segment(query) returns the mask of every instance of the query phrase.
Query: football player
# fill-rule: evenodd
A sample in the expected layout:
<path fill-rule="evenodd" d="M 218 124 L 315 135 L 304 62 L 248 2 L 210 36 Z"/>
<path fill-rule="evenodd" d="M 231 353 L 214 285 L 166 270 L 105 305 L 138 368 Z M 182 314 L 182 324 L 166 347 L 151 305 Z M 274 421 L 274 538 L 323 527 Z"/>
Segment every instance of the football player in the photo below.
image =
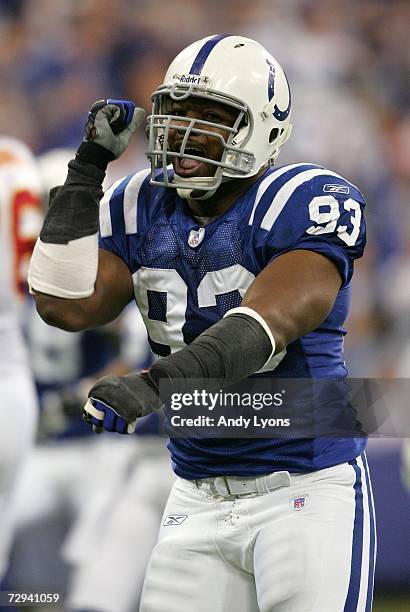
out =
<path fill-rule="evenodd" d="M 291 95 L 282 67 L 259 43 L 244 37 L 217 35 L 193 43 L 176 57 L 153 96 L 153 111 L 148 120 L 150 169 L 117 181 L 103 196 L 101 185 L 108 162 L 122 155 L 143 114 L 129 102 L 116 100 L 99 101 L 90 110 L 83 141 L 69 167 L 66 183 L 51 194 L 51 205 L 31 262 L 29 280 L 41 316 L 49 323 L 70 330 L 84 329 L 113 320 L 134 297 L 146 324 L 152 349 L 160 357 L 144 374 L 102 378 L 90 390 L 84 418 L 98 431 L 132 432 L 136 419 L 158 409 L 170 395 L 161 396 L 164 380 L 179 392 L 192 392 L 192 379 L 201 379 L 209 390 L 216 379 L 222 387 L 249 378 L 344 378 L 347 373 L 343 356 L 344 322 L 347 316 L 354 260 L 362 255 L 365 242 L 364 199 L 358 188 L 331 170 L 305 162 L 276 167 L 276 158 L 291 132 Z M 168 445 L 178 480 L 171 492 L 159 537 L 147 573 L 141 605 L 142 612 L 203 611 L 363 611 L 371 609 L 375 548 L 374 516 L 364 437 L 347 436 L 246 439 L 172 436 Z"/>
<path fill-rule="evenodd" d="M 22 322 L 26 293 L 26 279 L 28 262 L 42 223 L 40 207 L 40 184 L 34 158 L 25 144 L 13 138 L 0 136 L 0 348 L 0 388 L 2 423 L 0 427 L 0 583 L 8 565 L 8 555 L 13 535 L 15 517 L 14 504 L 17 478 L 32 446 L 37 418 L 37 402 L 22 331 Z M 5 420 L 7 408 L 7 426 Z"/>

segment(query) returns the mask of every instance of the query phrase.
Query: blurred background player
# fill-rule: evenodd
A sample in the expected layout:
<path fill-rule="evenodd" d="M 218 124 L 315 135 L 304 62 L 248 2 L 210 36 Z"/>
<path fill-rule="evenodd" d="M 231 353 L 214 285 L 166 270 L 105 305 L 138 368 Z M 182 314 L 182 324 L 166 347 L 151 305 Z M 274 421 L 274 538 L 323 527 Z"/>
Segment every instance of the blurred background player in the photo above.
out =
<path fill-rule="evenodd" d="M 65 606 L 75 610 L 95 609 L 107 612 L 133 611 L 138 604 L 148 560 L 156 540 L 163 508 L 174 479 L 163 437 L 157 435 L 158 423 L 155 417 L 142 423 L 135 436 L 126 439 L 92 435 L 79 416 L 91 381 L 102 372 L 123 373 L 149 365 L 151 358 L 142 321 L 135 309 L 128 309 L 116 324 L 94 332 L 71 334 L 52 328 L 45 330 L 37 314 L 33 315 L 29 337 L 31 352 L 37 361 L 34 371 L 41 402 L 40 436 L 22 475 L 16 502 L 17 532 L 8 580 L 14 588 L 43 591 L 51 586 L 64 594 Z M 98 473 L 84 468 L 91 463 L 98 466 Z M 69 368 L 60 367 L 67 362 L 71 363 Z"/>
<path fill-rule="evenodd" d="M 0 394 L 2 423 L 0 427 L 0 583 L 7 569 L 9 551 L 13 536 L 15 516 L 15 493 L 18 478 L 31 449 L 34 438 L 37 418 L 37 400 L 29 366 L 29 362 L 22 331 L 22 315 L 27 295 L 25 278 L 30 255 L 42 221 L 40 210 L 40 185 L 34 158 L 26 146 L 21 142 L 11 138 L 0 136 L 0 360 Z"/>
<path fill-rule="evenodd" d="M 163 508 L 174 479 L 165 446 L 165 439 L 158 436 L 158 420 L 154 417 L 146 420 L 131 439 L 123 439 L 94 436 L 79 417 L 89 388 L 95 379 L 106 373 L 122 374 L 148 366 L 152 359 L 142 318 L 134 308 L 128 307 L 116 322 L 100 329 L 78 333 L 70 333 L 45 325 L 32 305 L 27 309 L 25 325 L 29 358 L 40 403 L 41 416 L 37 442 L 20 480 L 15 502 L 16 533 L 8 581 L 15 589 L 41 591 L 53 588 L 64 593 L 68 605 L 74 609 L 96 609 L 107 612 L 131 611 L 137 606 L 149 557 L 156 540 Z M 57 149 L 48 152 L 37 159 L 45 209 L 48 202 L 48 192 L 54 185 L 64 183 L 67 163 L 74 153 L 69 149 Z M 99 467 L 99 476 L 83 467 L 91 462 Z M 128 570 L 124 572 L 122 562 L 126 557 Z"/>

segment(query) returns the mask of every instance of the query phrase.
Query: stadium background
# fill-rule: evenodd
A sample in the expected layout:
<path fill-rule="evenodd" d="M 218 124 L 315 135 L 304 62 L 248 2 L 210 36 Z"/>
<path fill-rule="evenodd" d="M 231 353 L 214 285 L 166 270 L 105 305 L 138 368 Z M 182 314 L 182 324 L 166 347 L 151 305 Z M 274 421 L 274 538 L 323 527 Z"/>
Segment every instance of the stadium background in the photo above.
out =
<path fill-rule="evenodd" d="M 410 373 L 410 139 L 409 83 L 410 45 L 408 33 L 410 6 L 408 0 L 287 0 L 172 0 L 9 0 L 0 0 L 0 133 L 23 139 L 38 157 L 55 148 L 75 148 L 81 140 L 86 113 L 93 100 L 106 97 L 130 98 L 150 111 L 149 98 L 172 57 L 187 44 L 206 35 L 220 33 L 243 34 L 260 41 L 276 56 L 287 72 L 293 94 L 293 135 L 281 154 L 280 163 L 307 161 L 327 166 L 358 184 L 367 198 L 368 244 L 365 258 L 357 265 L 346 349 L 351 376 L 408 378 Z M 376 576 L 375 612 L 404 610 L 409 601 L 410 550 L 409 545 L 409 497 L 403 481 L 402 440 L 392 438 L 371 441 L 369 450 L 379 522 L 379 558 Z M 112 179 L 144 166 L 145 139 L 142 133 L 123 157 L 112 165 Z"/>

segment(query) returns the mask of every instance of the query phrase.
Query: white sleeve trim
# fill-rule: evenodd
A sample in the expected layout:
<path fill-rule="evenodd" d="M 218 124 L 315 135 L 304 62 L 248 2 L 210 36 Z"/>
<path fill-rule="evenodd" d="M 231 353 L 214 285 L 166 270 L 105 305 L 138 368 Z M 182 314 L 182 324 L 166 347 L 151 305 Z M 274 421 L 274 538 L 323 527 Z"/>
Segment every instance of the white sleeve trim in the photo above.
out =
<path fill-rule="evenodd" d="M 231 315 L 236 314 L 244 314 L 251 317 L 259 323 L 269 337 L 271 343 L 272 349 L 271 353 L 269 357 L 263 366 L 264 368 L 273 357 L 276 349 L 276 344 L 272 333 L 268 325 L 261 315 L 254 310 L 248 307 L 238 307 L 230 310 L 224 315 L 224 318 Z"/>

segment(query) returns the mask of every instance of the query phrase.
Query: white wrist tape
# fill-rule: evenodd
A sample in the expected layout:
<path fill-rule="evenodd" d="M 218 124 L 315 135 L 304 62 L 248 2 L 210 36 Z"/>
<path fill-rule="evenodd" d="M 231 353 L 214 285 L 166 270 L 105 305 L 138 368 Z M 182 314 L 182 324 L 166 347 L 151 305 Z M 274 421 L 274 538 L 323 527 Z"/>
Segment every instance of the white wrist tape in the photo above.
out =
<path fill-rule="evenodd" d="M 229 310 L 224 316 L 224 318 L 231 315 L 236 314 L 244 314 L 249 316 L 256 320 L 261 326 L 264 330 L 268 336 L 272 347 L 272 351 L 265 365 L 273 358 L 275 352 L 276 344 L 272 333 L 268 325 L 261 315 L 254 310 L 248 307 L 239 307 Z"/>
<path fill-rule="evenodd" d="M 88 297 L 94 292 L 94 285 L 96 280 L 98 265 L 98 231 L 95 234 L 70 241 L 66 244 L 59 244 L 45 243 L 38 238 L 31 258 L 28 275 L 28 283 L 31 290 L 67 299 L 76 299 Z"/>

